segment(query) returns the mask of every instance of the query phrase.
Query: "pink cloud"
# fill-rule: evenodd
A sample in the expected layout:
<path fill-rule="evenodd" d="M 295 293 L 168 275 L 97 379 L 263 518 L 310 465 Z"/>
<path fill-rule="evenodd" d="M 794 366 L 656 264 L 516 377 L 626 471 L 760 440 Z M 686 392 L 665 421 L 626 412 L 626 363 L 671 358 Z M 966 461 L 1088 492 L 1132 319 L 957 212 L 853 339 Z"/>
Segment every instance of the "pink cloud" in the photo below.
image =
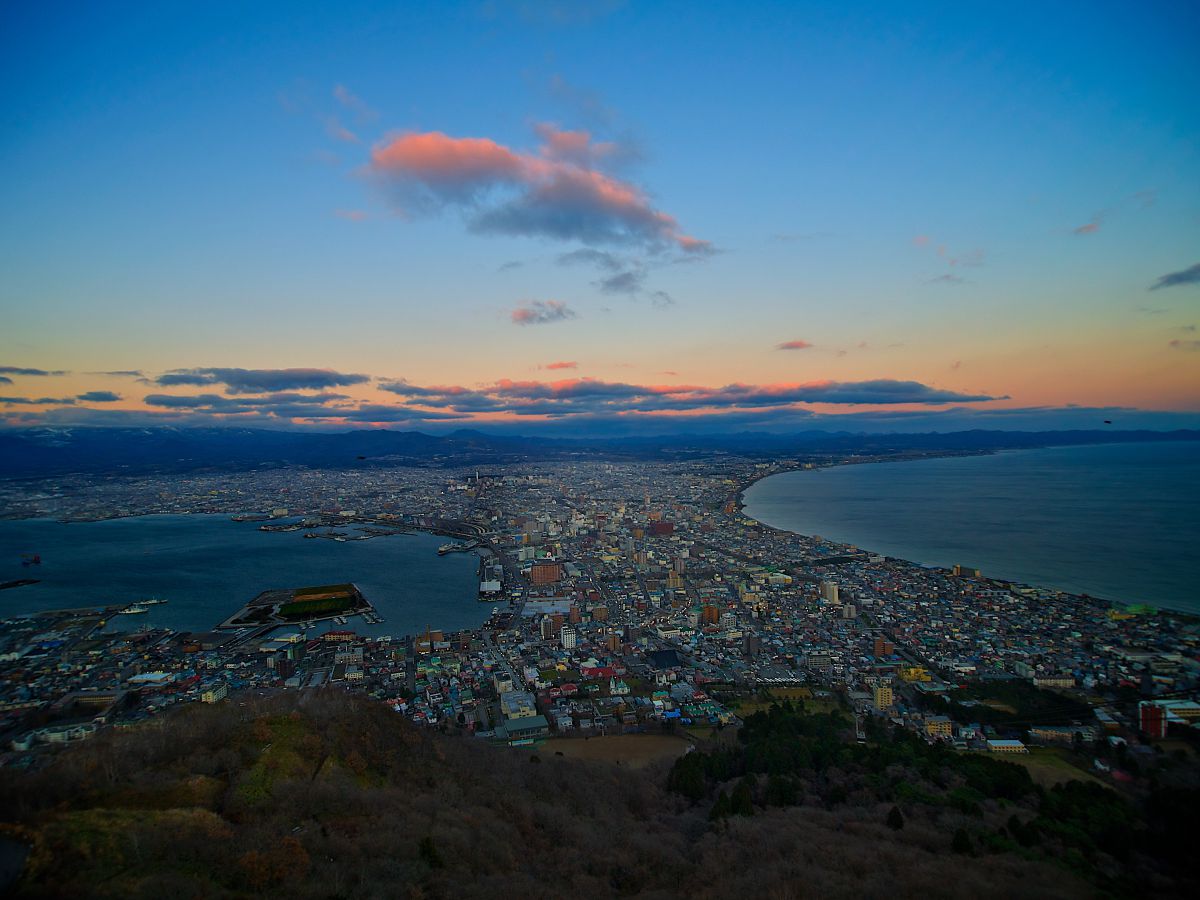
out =
<path fill-rule="evenodd" d="M 641 188 L 591 167 L 610 154 L 615 145 L 592 142 L 589 132 L 561 130 L 544 124 L 538 130 L 544 140 L 537 154 L 517 151 L 486 138 L 455 138 L 440 132 L 407 133 L 374 147 L 367 171 L 398 191 L 401 206 L 432 209 L 455 204 L 469 211 L 468 227 L 479 232 L 547 237 L 593 244 L 624 244 L 655 248 L 671 247 L 699 255 L 713 251 L 709 242 L 685 234 L 672 216 L 653 207 Z"/>
<path fill-rule="evenodd" d="M 923 247 L 929 244 L 930 240 L 929 236 L 921 234 L 916 236 L 911 240 L 915 247 Z"/>
<path fill-rule="evenodd" d="M 777 350 L 801 350 L 810 348 L 814 345 L 809 342 L 802 340 L 793 340 L 780 343 L 776 347 Z"/>
<path fill-rule="evenodd" d="M 369 218 L 369 214 L 361 210 L 355 210 L 339 209 L 334 211 L 334 215 L 345 220 L 357 222 L 363 221 Z"/>
<path fill-rule="evenodd" d="M 587 167 L 624 155 L 624 148 L 616 142 L 593 142 L 591 132 L 584 130 L 562 130 L 552 123 L 537 123 L 534 127 L 535 132 L 542 141 L 539 151 L 542 156 L 548 159 L 566 162 Z"/>
<path fill-rule="evenodd" d="M 544 368 L 548 370 L 555 370 L 576 369 L 578 366 L 577 362 L 573 361 L 557 361 L 546 364 Z"/>

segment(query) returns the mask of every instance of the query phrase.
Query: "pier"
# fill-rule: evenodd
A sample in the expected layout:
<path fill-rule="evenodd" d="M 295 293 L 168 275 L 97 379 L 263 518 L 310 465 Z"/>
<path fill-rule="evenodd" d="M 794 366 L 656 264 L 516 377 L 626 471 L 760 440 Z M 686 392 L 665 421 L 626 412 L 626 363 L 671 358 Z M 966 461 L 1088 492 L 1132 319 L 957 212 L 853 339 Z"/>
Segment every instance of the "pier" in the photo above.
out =
<path fill-rule="evenodd" d="M 288 589 L 275 589 L 262 592 L 233 615 L 217 626 L 218 630 L 237 630 L 266 627 L 272 628 L 326 621 L 337 622 L 351 616 L 371 614 L 377 621 L 383 621 L 370 602 L 356 585 L 348 583 Z"/>

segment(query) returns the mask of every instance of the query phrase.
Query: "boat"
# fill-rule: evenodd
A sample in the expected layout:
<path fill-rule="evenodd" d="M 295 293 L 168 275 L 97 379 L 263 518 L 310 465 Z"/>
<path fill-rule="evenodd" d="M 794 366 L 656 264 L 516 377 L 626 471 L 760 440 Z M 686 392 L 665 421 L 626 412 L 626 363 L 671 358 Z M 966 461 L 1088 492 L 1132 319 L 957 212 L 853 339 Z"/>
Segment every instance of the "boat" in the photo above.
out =
<path fill-rule="evenodd" d="M 138 604 L 134 604 L 121 610 L 119 614 L 128 615 L 145 614 L 149 612 L 147 607 Z"/>

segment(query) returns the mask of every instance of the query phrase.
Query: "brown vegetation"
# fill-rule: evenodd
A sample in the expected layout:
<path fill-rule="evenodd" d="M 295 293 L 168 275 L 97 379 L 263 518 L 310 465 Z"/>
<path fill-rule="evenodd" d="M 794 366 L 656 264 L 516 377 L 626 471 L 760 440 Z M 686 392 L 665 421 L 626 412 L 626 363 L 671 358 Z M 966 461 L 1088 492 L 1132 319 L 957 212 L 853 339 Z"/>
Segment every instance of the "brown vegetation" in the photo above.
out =
<path fill-rule="evenodd" d="M 709 822 L 709 808 L 666 790 L 668 762 L 641 768 L 557 757 L 549 745 L 531 752 L 499 751 L 467 739 L 446 738 L 415 729 L 385 707 L 333 692 L 190 708 L 127 733 L 108 733 L 62 756 L 41 773 L 3 773 L 0 789 L 2 817 L 33 839 L 33 851 L 17 895 L 31 897 L 401 897 L 765 897 L 770 898 L 955 895 L 1068 897 L 1088 895 L 1087 885 L 1061 869 L 1008 854 L 980 855 L 965 862 L 951 851 L 953 834 L 970 818 L 953 810 L 906 809 L 903 829 L 887 827 L 888 804 L 863 793 L 832 809 L 817 801 Z"/>
<path fill-rule="evenodd" d="M 615 763 L 635 769 L 639 769 L 661 762 L 671 762 L 685 752 L 692 745 L 684 738 L 675 736 L 646 734 L 642 735 L 629 734 L 587 738 L 556 739 L 549 741 L 539 753 L 543 756 L 551 753 L 571 759 L 591 760 Z"/>

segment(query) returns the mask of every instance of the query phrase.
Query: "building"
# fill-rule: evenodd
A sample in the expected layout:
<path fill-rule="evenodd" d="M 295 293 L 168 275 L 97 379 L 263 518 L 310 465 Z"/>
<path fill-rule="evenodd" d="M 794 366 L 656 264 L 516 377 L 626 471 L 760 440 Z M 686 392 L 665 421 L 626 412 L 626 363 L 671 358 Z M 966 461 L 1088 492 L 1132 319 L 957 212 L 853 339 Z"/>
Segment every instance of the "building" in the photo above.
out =
<path fill-rule="evenodd" d="M 1002 753 L 1027 753 L 1028 751 L 1024 743 L 1018 740 L 1009 740 L 991 739 L 987 741 L 988 750 L 991 752 Z"/>
<path fill-rule="evenodd" d="M 506 720 L 526 718 L 538 715 L 533 694 L 522 691 L 510 691 L 501 694 L 500 699 L 501 712 Z"/>
<path fill-rule="evenodd" d="M 559 633 L 560 641 L 563 649 L 575 649 L 577 642 L 577 633 L 574 627 L 564 626 Z"/>
<path fill-rule="evenodd" d="M 894 655 L 894 644 L 881 637 L 875 639 L 873 651 L 876 657 L 888 657 Z"/>
<path fill-rule="evenodd" d="M 543 585 L 558 582 L 562 577 L 562 567 L 560 563 L 556 562 L 538 562 L 530 567 L 530 581 L 535 585 Z"/>
<path fill-rule="evenodd" d="M 201 695 L 201 701 L 210 704 L 218 702 L 223 699 L 228 695 L 228 684 L 223 681 L 218 681 L 205 689 Z"/>
<path fill-rule="evenodd" d="M 821 582 L 820 593 L 822 600 L 830 604 L 835 605 L 840 604 L 839 593 L 839 585 L 835 582 L 826 580 Z"/>
<path fill-rule="evenodd" d="M 526 746 L 546 738 L 549 733 L 549 723 L 545 716 L 537 714 L 531 716 L 508 720 L 502 725 L 497 727 L 495 731 L 496 739 L 507 743 L 511 746 Z"/>
<path fill-rule="evenodd" d="M 925 731 L 930 737 L 951 739 L 953 735 L 953 724 L 951 719 L 946 716 L 930 716 L 925 719 Z"/>
<path fill-rule="evenodd" d="M 1161 739 L 1166 737 L 1168 732 L 1168 720 L 1167 711 L 1161 706 L 1152 702 L 1143 701 L 1138 704 L 1139 724 L 1139 729 L 1152 739 Z"/>
<path fill-rule="evenodd" d="M 1092 743 L 1096 738 L 1096 732 L 1093 727 L 1082 725 L 1069 725 L 1065 726 L 1034 726 L 1029 729 L 1030 738 L 1039 743 L 1069 745 L 1073 744 L 1076 738 L 1085 743 Z"/>
<path fill-rule="evenodd" d="M 875 708 L 880 711 L 885 711 L 891 708 L 893 704 L 893 692 L 892 687 L 888 684 L 877 684 L 873 690 L 873 704 Z"/>
<path fill-rule="evenodd" d="M 1033 679 L 1034 683 L 1037 687 L 1053 689 L 1070 689 L 1076 687 L 1076 681 L 1074 677 L 1070 675 L 1052 675 L 1050 676 L 1040 676 Z"/>

